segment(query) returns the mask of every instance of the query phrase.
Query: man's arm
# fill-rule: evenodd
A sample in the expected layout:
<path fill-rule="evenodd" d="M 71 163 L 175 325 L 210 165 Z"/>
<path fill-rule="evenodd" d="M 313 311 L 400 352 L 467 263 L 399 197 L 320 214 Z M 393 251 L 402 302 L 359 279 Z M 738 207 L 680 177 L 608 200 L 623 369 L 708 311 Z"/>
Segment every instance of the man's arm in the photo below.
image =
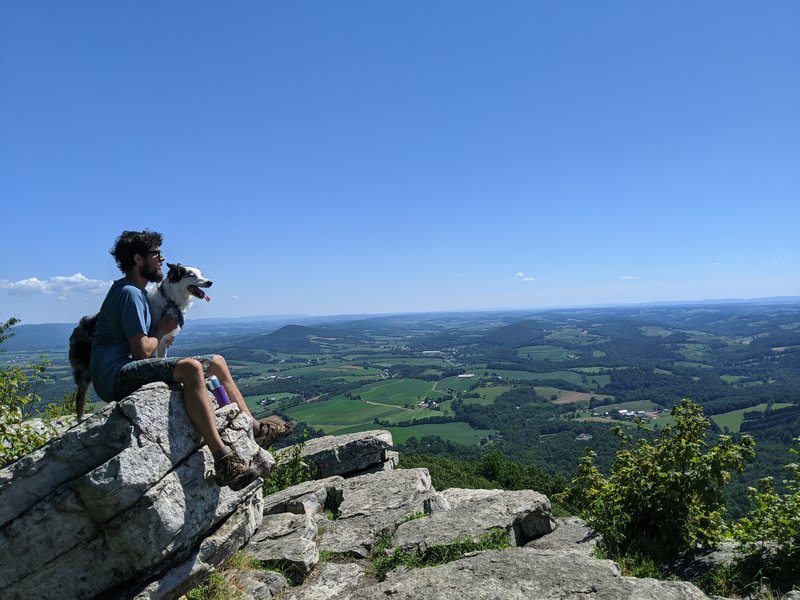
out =
<path fill-rule="evenodd" d="M 178 327 L 178 323 L 176 319 L 166 314 L 159 322 L 154 337 L 149 337 L 141 333 L 132 336 L 128 338 L 129 347 L 134 360 L 139 360 L 151 357 L 155 353 L 162 338 L 168 333 Z"/>

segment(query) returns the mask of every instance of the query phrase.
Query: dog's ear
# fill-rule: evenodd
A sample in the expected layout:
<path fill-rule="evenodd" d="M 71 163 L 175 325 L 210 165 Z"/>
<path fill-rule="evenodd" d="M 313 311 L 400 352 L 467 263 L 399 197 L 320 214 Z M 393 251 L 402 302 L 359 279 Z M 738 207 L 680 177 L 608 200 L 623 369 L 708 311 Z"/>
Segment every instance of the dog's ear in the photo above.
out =
<path fill-rule="evenodd" d="M 185 274 L 186 270 L 180 263 L 176 264 L 172 264 L 168 263 L 169 270 L 167 276 L 170 283 L 174 283 L 180 280 Z"/>

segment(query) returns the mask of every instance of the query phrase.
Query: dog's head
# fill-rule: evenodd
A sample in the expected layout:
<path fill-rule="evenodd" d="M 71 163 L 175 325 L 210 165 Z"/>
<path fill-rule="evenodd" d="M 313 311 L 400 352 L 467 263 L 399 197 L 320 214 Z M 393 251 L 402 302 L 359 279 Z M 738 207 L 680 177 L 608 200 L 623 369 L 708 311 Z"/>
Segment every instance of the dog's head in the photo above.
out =
<path fill-rule="evenodd" d="M 208 288 L 212 286 L 213 282 L 203 276 L 202 272 L 198 268 L 183 265 L 179 263 L 175 264 L 167 263 L 169 269 L 165 282 L 168 282 L 170 286 L 175 286 L 200 299 L 211 300 L 201 288 Z"/>

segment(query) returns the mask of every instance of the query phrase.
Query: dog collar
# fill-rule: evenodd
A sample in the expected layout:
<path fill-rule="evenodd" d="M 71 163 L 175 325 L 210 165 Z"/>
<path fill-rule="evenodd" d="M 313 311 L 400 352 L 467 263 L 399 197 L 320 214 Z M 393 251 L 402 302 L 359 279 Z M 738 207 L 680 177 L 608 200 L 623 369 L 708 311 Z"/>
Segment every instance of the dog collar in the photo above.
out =
<path fill-rule="evenodd" d="M 184 317 L 182 312 L 177 304 L 170 298 L 166 295 L 162 286 L 159 286 L 158 288 L 162 296 L 165 300 L 166 304 L 161 314 L 160 318 L 167 314 L 170 309 L 173 309 L 180 328 L 184 328 Z"/>

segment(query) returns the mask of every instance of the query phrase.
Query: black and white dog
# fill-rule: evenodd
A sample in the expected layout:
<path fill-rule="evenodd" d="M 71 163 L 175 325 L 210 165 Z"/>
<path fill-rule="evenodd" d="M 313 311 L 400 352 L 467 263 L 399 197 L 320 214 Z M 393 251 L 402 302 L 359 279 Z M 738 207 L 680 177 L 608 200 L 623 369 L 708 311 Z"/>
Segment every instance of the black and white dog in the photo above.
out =
<path fill-rule="evenodd" d="M 200 298 L 210 302 L 210 298 L 203 290 L 210 287 L 214 282 L 204 277 L 199 268 L 167 263 L 169 270 L 163 281 L 156 286 L 148 286 L 148 302 L 153 322 L 157 322 L 165 315 L 170 315 L 178 321 L 178 327 L 163 337 L 154 356 L 160 358 L 165 358 L 169 347 L 184 325 L 184 316 L 192 305 L 194 298 Z M 90 367 L 92 340 L 96 327 L 97 315 L 83 317 L 69 338 L 69 358 L 77 388 L 76 395 L 76 405 L 78 420 L 82 419 L 89 386 L 91 382 Z"/>

